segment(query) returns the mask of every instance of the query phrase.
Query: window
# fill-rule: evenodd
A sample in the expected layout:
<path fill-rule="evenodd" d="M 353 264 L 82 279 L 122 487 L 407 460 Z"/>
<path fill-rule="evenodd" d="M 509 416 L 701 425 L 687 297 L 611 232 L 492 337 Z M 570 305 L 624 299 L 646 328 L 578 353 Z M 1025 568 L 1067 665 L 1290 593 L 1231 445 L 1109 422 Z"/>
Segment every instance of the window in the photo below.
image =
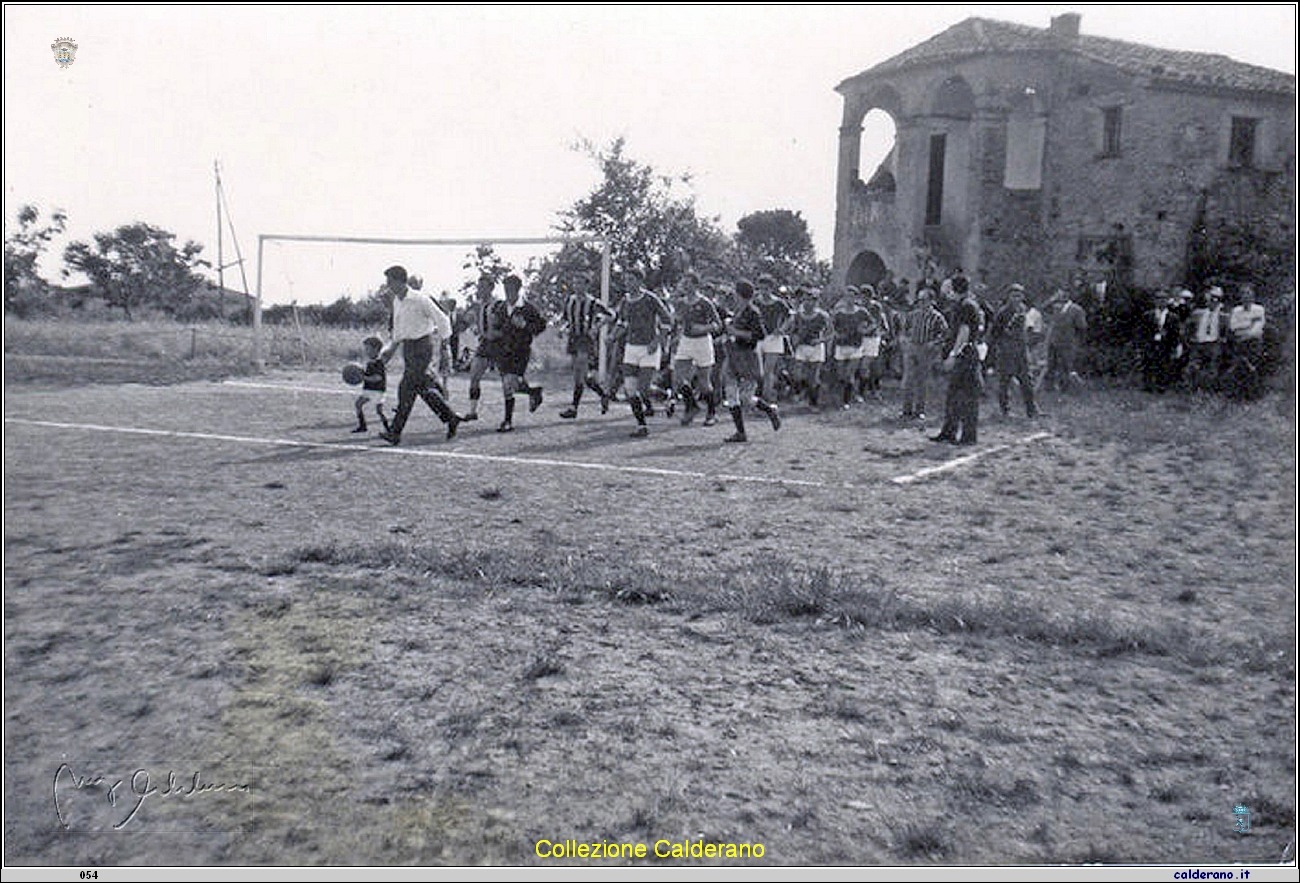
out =
<path fill-rule="evenodd" d="M 1120 155 L 1121 137 L 1122 107 L 1117 106 L 1103 108 L 1103 124 L 1102 155 L 1112 157 Z"/>
<path fill-rule="evenodd" d="M 945 166 L 946 134 L 936 134 L 931 136 L 930 141 L 928 186 L 925 213 L 925 225 L 932 226 L 940 224 L 943 198 L 943 185 Z"/>
<path fill-rule="evenodd" d="M 1240 117 L 1233 117 L 1232 121 L 1229 160 L 1231 166 L 1243 168 L 1251 168 L 1255 166 L 1255 161 L 1258 120 L 1254 118 Z"/>

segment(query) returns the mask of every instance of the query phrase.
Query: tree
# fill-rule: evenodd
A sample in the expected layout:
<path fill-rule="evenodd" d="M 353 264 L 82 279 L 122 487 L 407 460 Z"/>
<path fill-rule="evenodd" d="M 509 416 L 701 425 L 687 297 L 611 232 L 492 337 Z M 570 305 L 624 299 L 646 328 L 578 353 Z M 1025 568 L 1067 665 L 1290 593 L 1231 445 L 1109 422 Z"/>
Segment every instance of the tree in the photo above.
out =
<path fill-rule="evenodd" d="M 176 235 L 143 222 L 120 226 L 111 233 L 94 234 L 94 246 L 82 241 L 74 241 L 65 248 L 64 259 L 69 268 L 83 273 L 90 279 L 94 292 L 109 305 L 122 308 L 128 320 L 132 318 L 132 309 L 148 305 L 173 313 L 182 308 L 204 281 L 197 270 L 210 264 L 198 257 L 203 246 L 188 240 L 178 249 L 174 243 Z"/>
<path fill-rule="evenodd" d="M 737 232 L 733 237 L 735 252 L 734 262 L 736 273 L 753 278 L 762 273 L 769 273 L 781 284 L 805 284 L 822 285 L 829 281 L 829 267 L 817 260 L 814 246 L 806 221 L 799 212 L 786 209 L 769 209 L 750 213 L 739 219 Z"/>
<path fill-rule="evenodd" d="M 513 272 L 512 267 L 497 255 L 492 245 L 484 243 L 476 246 L 474 251 L 467 255 L 461 267 L 471 272 L 461 287 L 461 293 L 470 300 L 481 286 L 494 288 L 508 275 Z"/>
<path fill-rule="evenodd" d="M 17 215 L 19 229 L 6 237 L 4 257 L 4 302 L 6 311 L 25 312 L 45 298 L 49 286 L 40 276 L 37 270 L 38 259 L 52 238 L 62 233 L 66 226 L 66 213 L 57 209 L 51 214 L 49 222 L 42 227 L 39 223 L 39 208 L 28 203 L 20 208 Z"/>
<path fill-rule="evenodd" d="M 576 147 L 589 155 L 602 170 L 602 181 L 594 191 L 560 214 L 557 229 L 561 235 L 585 233 L 603 236 L 609 240 L 614 274 L 635 266 L 645 272 L 648 286 L 655 288 L 672 285 L 690 268 L 704 275 L 726 271 L 727 238 L 712 219 L 699 217 L 690 190 L 690 175 L 662 176 L 650 166 L 625 156 L 625 142 L 621 137 L 602 150 L 585 141 Z M 554 315 L 562 306 L 566 292 L 599 284 L 600 251 L 593 246 L 573 243 L 565 245 L 556 256 L 540 263 L 528 293 L 541 309 Z"/>

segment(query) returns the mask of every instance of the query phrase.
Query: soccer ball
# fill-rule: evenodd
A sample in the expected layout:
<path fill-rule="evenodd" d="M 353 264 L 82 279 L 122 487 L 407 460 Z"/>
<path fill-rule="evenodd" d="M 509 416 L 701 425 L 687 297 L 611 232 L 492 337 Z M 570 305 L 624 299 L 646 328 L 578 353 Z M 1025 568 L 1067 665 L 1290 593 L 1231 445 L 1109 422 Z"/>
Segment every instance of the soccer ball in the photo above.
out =
<path fill-rule="evenodd" d="M 362 383 L 364 375 L 364 370 L 361 365 L 354 363 L 349 363 L 344 366 L 342 370 L 342 380 L 349 385 L 356 386 Z"/>

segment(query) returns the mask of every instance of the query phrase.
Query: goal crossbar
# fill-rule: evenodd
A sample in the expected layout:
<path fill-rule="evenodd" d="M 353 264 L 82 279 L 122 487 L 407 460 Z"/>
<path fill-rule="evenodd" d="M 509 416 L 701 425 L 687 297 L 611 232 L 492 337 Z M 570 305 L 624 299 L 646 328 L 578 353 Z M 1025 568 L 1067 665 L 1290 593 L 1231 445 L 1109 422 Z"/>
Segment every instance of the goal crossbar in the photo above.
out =
<path fill-rule="evenodd" d="M 611 251 L 609 238 L 597 235 L 578 234 L 547 237 L 504 237 L 418 238 L 341 236 L 308 234 L 259 234 L 256 273 L 256 294 L 253 313 L 253 369 L 259 373 L 265 369 L 262 332 L 263 263 L 265 243 L 276 241 L 288 241 L 330 243 L 424 246 L 531 245 L 564 244 L 572 243 L 600 245 L 601 249 L 600 298 L 602 304 L 609 305 Z M 605 369 L 605 347 L 601 346 L 600 369 L 603 376 Z"/>

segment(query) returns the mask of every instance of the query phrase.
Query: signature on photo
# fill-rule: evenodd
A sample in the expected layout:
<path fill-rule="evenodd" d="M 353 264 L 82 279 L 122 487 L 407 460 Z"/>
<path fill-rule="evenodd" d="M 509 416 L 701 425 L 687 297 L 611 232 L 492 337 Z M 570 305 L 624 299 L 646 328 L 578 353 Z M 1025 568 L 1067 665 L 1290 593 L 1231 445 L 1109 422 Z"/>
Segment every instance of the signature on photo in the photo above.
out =
<path fill-rule="evenodd" d="M 108 787 L 105 796 L 109 806 L 116 809 L 121 801 L 122 818 L 113 825 L 114 830 L 120 830 L 135 818 L 149 798 L 180 798 L 219 793 L 250 793 L 249 784 L 205 782 L 197 770 L 189 779 L 180 779 L 174 771 L 168 771 L 164 781 L 155 782 L 148 770 L 143 768 L 136 769 L 127 779 L 118 778 L 108 785 L 110 777 L 102 775 L 80 775 L 66 762 L 59 766 L 53 777 L 52 790 L 55 812 L 61 825 L 67 830 L 70 826 L 66 812 L 67 800 L 70 795 L 87 788 Z"/>

